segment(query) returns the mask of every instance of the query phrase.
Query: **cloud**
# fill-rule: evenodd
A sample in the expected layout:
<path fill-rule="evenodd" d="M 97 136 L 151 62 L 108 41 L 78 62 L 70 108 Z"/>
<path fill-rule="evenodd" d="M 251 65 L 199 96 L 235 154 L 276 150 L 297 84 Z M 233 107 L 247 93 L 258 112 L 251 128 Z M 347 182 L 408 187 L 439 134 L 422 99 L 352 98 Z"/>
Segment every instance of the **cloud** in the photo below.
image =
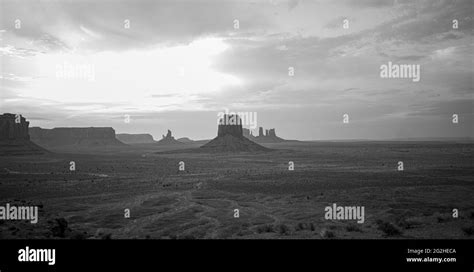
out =
<path fill-rule="evenodd" d="M 186 1 L 130 1 L 112 2 L 78 2 L 74 1 L 58 2 L 7 2 L 2 5 L 4 10 L 0 27 L 16 35 L 34 40 L 39 40 L 47 34 L 49 38 L 54 37 L 54 41 L 50 40 L 53 44 L 60 44 L 72 48 L 92 50 L 121 50 L 129 48 L 145 47 L 155 44 L 177 44 L 188 43 L 198 38 L 216 34 L 227 35 L 236 31 L 233 27 L 233 20 L 238 19 L 241 23 L 242 28 L 248 31 L 257 28 L 263 28 L 268 26 L 269 22 L 261 8 L 263 4 L 254 4 L 245 2 L 223 1 L 218 3 L 205 1 L 198 1 L 191 4 Z M 18 17 L 22 23 L 21 29 L 15 29 L 13 23 Z M 129 23 L 129 28 L 124 27 L 127 19 Z"/>
<path fill-rule="evenodd" d="M 468 115 L 472 121 L 473 117 L 474 99 L 455 99 L 457 100 L 440 101 L 436 101 L 431 103 L 425 104 L 419 104 L 414 106 L 415 111 L 410 115 L 423 116 L 445 116 L 448 120 L 454 114 Z"/>
<path fill-rule="evenodd" d="M 410 117 L 437 118 L 457 107 L 468 114 L 468 104 L 460 101 L 472 95 L 472 45 L 473 27 L 471 1 L 382 1 L 378 0 L 346 1 L 292 1 L 237 2 L 233 1 L 202 1 L 36 2 L 2 3 L 4 10 L 0 23 L 2 44 L 0 51 L 3 66 L 0 102 L 3 109 L 20 111 L 36 117 L 35 122 L 41 125 L 63 125 L 68 121 L 80 124 L 106 125 L 109 121 L 121 130 L 133 130 L 120 120 L 125 112 L 136 117 L 136 130 L 144 131 L 151 126 L 159 136 L 163 127 L 153 127 L 175 125 L 160 115 L 181 123 L 198 137 L 206 135 L 197 125 L 209 121 L 210 132 L 215 130 L 215 111 L 225 109 L 257 111 L 266 123 L 275 123 L 289 130 L 289 135 L 337 136 L 341 131 L 337 130 L 341 113 L 348 112 L 361 124 L 350 137 L 361 137 L 380 127 L 389 132 L 377 131 L 378 138 L 396 132 L 388 123 L 397 124 Z M 63 64 L 62 54 L 70 56 L 78 63 L 87 62 L 95 65 L 96 81 L 92 83 L 77 81 L 44 81 L 54 74 L 55 64 Z M 379 78 L 379 67 L 388 61 L 421 64 L 422 78 L 418 84 L 401 80 L 388 80 Z M 177 49 L 192 46 L 199 40 L 214 40 L 218 53 L 204 59 L 202 48 L 210 48 L 212 44 L 205 44 L 188 55 Z M 184 62 L 190 68 L 208 75 L 185 79 L 177 77 L 177 73 Z M 236 84 L 220 84 L 219 77 L 215 74 L 234 79 Z M 345 15 L 350 16 L 350 28 L 346 30 L 341 27 Z M 315 128 L 308 131 L 298 125 L 312 122 Z M 20 18 L 22 29 L 14 29 L 13 21 Z M 459 29 L 452 29 L 452 18 L 459 19 Z M 288 67 L 295 68 L 295 76 L 289 76 Z M 407 128 L 417 131 L 417 120 Z M 239 29 L 234 29 L 234 20 L 239 20 Z M 127 19 L 131 28 L 124 27 Z"/>

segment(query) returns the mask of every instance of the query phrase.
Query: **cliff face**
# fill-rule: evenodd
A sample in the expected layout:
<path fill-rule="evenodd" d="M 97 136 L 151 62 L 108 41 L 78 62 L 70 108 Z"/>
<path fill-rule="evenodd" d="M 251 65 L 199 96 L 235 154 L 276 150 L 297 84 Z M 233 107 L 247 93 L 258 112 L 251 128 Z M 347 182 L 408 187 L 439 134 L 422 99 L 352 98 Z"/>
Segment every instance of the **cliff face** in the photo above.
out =
<path fill-rule="evenodd" d="M 30 141 L 29 130 L 28 131 L 29 123 L 26 119 L 21 116 L 13 114 L 7 113 L 0 116 L 0 155 L 30 155 L 45 154 L 49 152 Z"/>
<path fill-rule="evenodd" d="M 109 127 L 99 127 L 77 128 L 73 127 L 69 128 L 61 128 L 45 129 L 37 127 L 34 127 L 29 129 L 30 136 L 32 141 L 43 146 L 67 146 L 71 145 L 94 146 L 108 146 L 113 145 L 120 146 L 125 144 L 116 139 L 115 130 Z"/>
<path fill-rule="evenodd" d="M 258 144 L 251 141 L 245 137 L 244 138 L 241 122 L 234 122 L 231 124 L 227 124 L 224 122 L 222 120 L 227 120 L 233 118 L 239 119 L 240 117 L 232 115 L 228 116 L 224 115 L 223 119 L 220 121 L 218 127 L 218 133 L 217 137 L 200 147 L 206 151 L 215 152 L 238 152 L 267 151 L 270 150 Z"/>
<path fill-rule="evenodd" d="M 218 136 L 233 135 L 231 136 L 238 137 L 238 138 L 243 137 L 243 131 L 240 118 L 236 115 L 230 115 L 228 118 L 227 115 L 223 115 L 225 116 L 220 120 L 218 127 Z M 227 125 L 227 123 L 223 120 L 229 120 Z"/>
<path fill-rule="evenodd" d="M 256 138 L 255 137 L 249 129 L 245 128 L 243 128 L 243 136 L 252 140 Z"/>
<path fill-rule="evenodd" d="M 138 144 L 153 143 L 155 142 L 152 135 L 148 134 L 116 134 L 116 138 L 120 141 L 126 144 Z"/>
<path fill-rule="evenodd" d="M 0 116 L 0 140 L 29 140 L 29 136 L 28 131 L 29 124 L 24 117 L 18 115 L 7 113 Z"/>
<path fill-rule="evenodd" d="M 271 143 L 284 142 L 285 140 L 277 136 L 274 128 L 265 130 L 265 134 L 263 131 L 264 131 L 263 127 L 259 127 L 259 134 L 258 136 L 254 136 L 251 134 L 249 129 L 243 129 L 244 131 L 244 136 L 253 141 L 259 143 Z"/>

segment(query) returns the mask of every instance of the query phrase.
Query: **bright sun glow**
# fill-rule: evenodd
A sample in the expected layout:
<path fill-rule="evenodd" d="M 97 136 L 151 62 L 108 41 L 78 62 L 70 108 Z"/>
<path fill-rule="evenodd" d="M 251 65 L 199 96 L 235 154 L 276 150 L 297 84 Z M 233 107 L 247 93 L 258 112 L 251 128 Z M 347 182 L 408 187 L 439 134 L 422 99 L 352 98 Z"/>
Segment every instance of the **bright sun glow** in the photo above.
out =
<path fill-rule="evenodd" d="M 94 107 L 86 103 L 99 103 L 103 102 L 118 103 L 146 110 L 155 110 L 161 105 L 184 103 L 195 94 L 200 94 L 219 91 L 229 86 L 235 85 L 240 83 L 239 79 L 233 76 L 215 71 L 212 67 L 214 59 L 228 47 L 221 39 L 210 38 L 195 41 L 187 45 L 139 51 L 135 50 L 122 52 L 104 52 L 90 55 L 66 54 L 44 54 L 33 57 L 33 65 L 38 76 L 31 83 L 31 88 L 25 88 L 20 95 L 24 96 L 43 99 L 58 103 L 81 103 L 82 105 L 72 105 L 74 109 Z"/>

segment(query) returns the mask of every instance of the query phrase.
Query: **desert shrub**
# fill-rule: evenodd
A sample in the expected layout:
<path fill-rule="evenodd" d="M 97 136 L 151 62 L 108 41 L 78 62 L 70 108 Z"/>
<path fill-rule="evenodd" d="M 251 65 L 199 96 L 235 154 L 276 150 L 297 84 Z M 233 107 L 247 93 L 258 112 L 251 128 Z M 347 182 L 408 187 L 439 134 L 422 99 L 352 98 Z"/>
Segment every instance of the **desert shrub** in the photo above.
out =
<path fill-rule="evenodd" d="M 377 223 L 379 231 L 380 230 L 387 236 L 394 236 L 401 235 L 402 233 L 398 228 L 391 223 L 390 222 L 386 222 L 382 220 L 378 220 Z"/>
<path fill-rule="evenodd" d="M 53 236 L 58 237 L 64 238 L 65 236 L 66 231 L 68 228 L 68 223 L 65 218 L 59 218 L 55 219 L 53 227 L 51 229 Z"/>
<path fill-rule="evenodd" d="M 242 225 L 242 227 L 247 228 L 251 226 L 252 225 L 248 222 L 244 222 Z"/>
<path fill-rule="evenodd" d="M 300 223 L 297 224 L 295 228 L 296 231 L 299 231 L 304 230 L 308 228 L 307 224 L 305 223 L 300 222 Z"/>
<path fill-rule="evenodd" d="M 112 234 L 110 233 L 105 233 L 107 234 L 103 234 L 101 237 L 101 239 L 106 240 L 111 240 L 112 238 Z"/>
<path fill-rule="evenodd" d="M 450 214 L 446 214 L 436 213 L 435 216 L 436 214 L 436 219 L 438 223 L 441 223 L 449 221 L 452 219 L 452 215 Z"/>
<path fill-rule="evenodd" d="M 298 223 L 295 227 L 295 231 L 299 231 L 306 230 L 315 231 L 315 227 L 313 223 L 305 223 L 302 222 Z"/>
<path fill-rule="evenodd" d="M 362 232 L 362 231 L 359 226 L 358 226 L 354 224 L 350 224 L 346 226 L 346 230 L 349 232 Z"/>
<path fill-rule="evenodd" d="M 257 227 L 257 233 L 265 233 L 274 232 L 274 230 L 273 225 L 261 225 Z"/>
<path fill-rule="evenodd" d="M 87 236 L 87 232 L 82 232 L 84 233 L 78 232 L 74 233 L 71 237 L 71 239 L 76 240 L 83 240 L 87 239 L 88 235 Z"/>
<path fill-rule="evenodd" d="M 189 240 L 193 240 L 197 238 L 192 234 L 186 234 L 182 236 L 179 236 L 179 239 Z"/>
<path fill-rule="evenodd" d="M 320 234 L 322 238 L 328 239 L 333 238 L 336 236 L 334 232 L 326 229 L 323 229 Z"/>
<path fill-rule="evenodd" d="M 471 227 L 466 227 L 462 228 L 462 229 L 466 235 L 470 236 L 474 234 L 474 226 L 469 226 Z"/>
<path fill-rule="evenodd" d="M 450 219 L 442 216 L 437 216 L 437 221 L 438 223 L 442 223 L 447 221 Z"/>
<path fill-rule="evenodd" d="M 401 218 L 397 220 L 397 223 L 395 224 L 404 229 L 410 229 L 414 227 L 415 225 L 419 225 L 421 224 L 420 222 L 413 219 L 409 219 Z M 439 223 L 439 220 L 438 221 Z"/>
<path fill-rule="evenodd" d="M 282 235 L 288 235 L 290 232 L 290 228 L 284 224 L 279 224 L 277 227 L 278 233 Z"/>

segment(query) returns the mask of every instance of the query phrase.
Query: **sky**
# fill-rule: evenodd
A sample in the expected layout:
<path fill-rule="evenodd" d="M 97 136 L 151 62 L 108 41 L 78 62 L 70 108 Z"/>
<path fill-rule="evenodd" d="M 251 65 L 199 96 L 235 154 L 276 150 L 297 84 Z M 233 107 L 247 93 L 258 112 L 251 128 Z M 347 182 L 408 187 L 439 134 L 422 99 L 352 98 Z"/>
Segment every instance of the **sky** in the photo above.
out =
<path fill-rule="evenodd" d="M 176 138 L 207 139 L 217 136 L 217 114 L 225 111 L 257 114 L 257 127 L 275 128 L 278 136 L 288 139 L 311 140 L 372 139 L 376 140 L 427 137 L 474 137 L 473 37 L 474 29 L 472 0 L 311 0 L 291 0 L 231 1 L 227 0 L 165 1 L 132 0 L 60 1 L 0 0 L 0 113 L 19 113 L 30 121 L 30 127 L 113 127 L 117 133 L 150 133 L 158 140 L 169 128 Z M 389 64 L 419 67 L 419 82 L 412 75 L 381 77 L 381 67 Z"/>

